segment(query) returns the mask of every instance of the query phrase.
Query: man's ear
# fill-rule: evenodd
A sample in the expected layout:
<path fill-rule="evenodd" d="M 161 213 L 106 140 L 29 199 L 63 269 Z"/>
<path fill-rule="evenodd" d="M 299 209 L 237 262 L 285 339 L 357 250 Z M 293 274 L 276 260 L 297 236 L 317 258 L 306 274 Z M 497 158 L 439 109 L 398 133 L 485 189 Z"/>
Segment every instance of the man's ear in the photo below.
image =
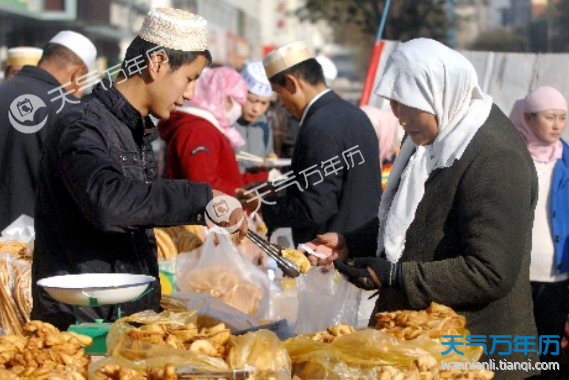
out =
<path fill-rule="evenodd" d="M 287 74 L 286 76 L 285 74 L 285 85 L 284 87 L 289 93 L 294 94 L 298 91 L 300 90 L 301 85 L 299 80 L 295 76 L 291 74 Z"/>
<path fill-rule="evenodd" d="M 154 78 L 168 69 L 168 65 L 165 63 L 168 62 L 168 57 L 163 52 L 159 51 L 151 55 L 147 64 L 149 72 L 151 77 Z"/>
<path fill-rule="evenodd" d="M 84 65 L 80 64 L 74 64 L 69 68 L 70 80 L 71 84 L 73 85 L 77 85 L 77 82 L 79 78 L 87 74 L 88 73 L 88 69 Z"/>

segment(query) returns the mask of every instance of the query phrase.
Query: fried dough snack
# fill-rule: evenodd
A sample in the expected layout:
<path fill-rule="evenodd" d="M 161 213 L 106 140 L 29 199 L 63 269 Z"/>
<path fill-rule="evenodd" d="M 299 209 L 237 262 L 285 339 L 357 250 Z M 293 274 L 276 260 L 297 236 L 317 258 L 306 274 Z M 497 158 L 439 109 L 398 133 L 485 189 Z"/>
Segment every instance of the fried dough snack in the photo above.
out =
<path fill-rule="evenodd" d="M 334 326 L 329 326 L 326 331 L 321 331 L 316 333 L 310 337 L 311 340 L 319 342 L 330 343 L 343 336 L 351 334 L 356 331 L 352 326 L 345 324 L 338 324 Z"/>
<path fill-rule="evenodd" d="M 125 331 L 110 354 L 116 355 L 120 354 L 122 350 L 143 350 L 144 344 L 147 343 L 160 346 L 169 346 L 177 349 L 188 350 L 195 352 L 202 353 L 212 357 L 226 356 L 227 346 L 230 336 L 230 330 L 222 323 L 210 328 L 204 328 L 198 329 L 195 324 L 189 323 L 183 326 L 155 323 L 151 323 Z"/>
<path fill-rule="evenodd" d="M 26 254 L 26 250 L 27 244 L 23 242 L 8 240 L 9 241 L 4 241 L 0 240 L 0 253 L 2 253 L 6 252 L 15 255 L 21 256 L 25 256 Z"/>
<path fill-rule="evenodd" d="M 299 269 L 301 273 L 305 273 L 309 271 L 312 265 L 304 253 L 293 249 L 283 249 L 281 252 L 282 256 L 292 261 Z"/>
<path fill-rule="evenodd" d="M 29 320 L 32 302 L 30 282 L 31 282 L 31 257 L 27 256 L 27 243 L 16 241 L 0 241 L 0 306 L 0 326 L 3 330 L 5 334 L 15 334 L 22 335 L 21 325 Z"/>
<path fill-rule="evenodd" d="M 102 368 L 95 373 L 96 379 L 107 380 L 177 380 L 176 368 L 170 364 L 165 365 L 164 369 L 153 367 L 143 370 L 132 369 L 113 364 L 105 364 Z"/>
<path fill-rule="evenodd" d="M 190 233 L 183 229 L 184 232 L 178 236 L 178 248 L 179 252 L 189 252 L 203 245 L 203 241 L 197 234 Z"/>
<path fill-rule="evenodd" d="M 8 335 L 0 337 L 0 379 L 41 380 L 39 379 L 84 380 L 87 374 L 87 368 L 90 362 L 90 357 L 84 353 L 84 347 L 92 345 L 92 338 L 71 332 L 61 332 L 51 324 L 38 321 L 30 321 L 23 326 L 24 336 Z"/>
<path fill-rule="evenodd" d="M 213 267 L 201 268 L 192 272 L 186 279 L 188 281 L 187 288 L 192 291 L 208 294 L 217 299 L 234 307 L 251 316 L 255 316 L 260 307 L 263 291 L 261 286 L 248 281 L 240 277 L 236 272 L 228 270 L 228 267 Z"/>
<path fill-rule="evenodd" d="M 178 252 L 176 245 L 170 235 L 162 229 L 156 227 L 154 230 L 156 240 L 158 255 L 158 260 L 173 260 L 177 256 Z"/>
<path fill-rule="evenodd" d="M 268 228 L 265 222 L 260 222 L 256 227 L 256 232 L 260 233 L 261 234 L 267 234 L 268 232 Z"/>
<path fill-rule="evenodd" d="M 154 228 L 158 250 L 158 260 L 174 260 L 180 252 L 188 252 L 200 247 L 203 243 L 203 239 L 200 234 L 204 235 L 203 231 L 199 233 L 189 232 L 193 230 L 200 232 L 196 227 L 202 227 L 200 226 L 172 226 L 174 227 L 160 228 Z"/>
<path fill-rule="evenodd" d="M 436 303 L 432 303 L 429 308 L 420 311 L 408 310 L 380 313 L 376 314 L 377 323 L 375 329 L 388 333 L 402 339 L 408 340 L 423 336 L 433 339 L 440 339 L 442 335 L 454 335 L 459 334 L 465 329 L 466 323 L 465 317 L 457 314 L 450 308 Z"/>
<path fill-rule="evenodd" d="M 23 335 L 21 324 L 24 320 L 19 314 L 17 306 L 14 301 L 13 288 L 10 281 L 11 276 L 10 275 L 8 263 L 6 260 L 0 260 L 0 301 L 2 306 L 0 309 L 0 324 L 5 334 L 15 334 L 21 336 Z"/>

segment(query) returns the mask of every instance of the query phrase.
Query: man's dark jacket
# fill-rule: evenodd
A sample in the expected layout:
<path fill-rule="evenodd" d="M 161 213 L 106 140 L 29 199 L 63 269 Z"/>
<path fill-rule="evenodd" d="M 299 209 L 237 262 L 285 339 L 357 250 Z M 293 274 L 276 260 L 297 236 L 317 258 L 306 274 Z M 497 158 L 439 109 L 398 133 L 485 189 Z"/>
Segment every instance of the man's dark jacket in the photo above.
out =
<path fill-rule="evenodd" d="M 57 99 L 60 91 L 49 92 L 61 86 L 59 82 L 48 72 L 38 67 L 32 66 L 25 66 L 18 74 L 0 85 L 0 177 L 2 181 L 0 188 L 0 232 L 23 213 L 33 218 L 34 212 L 37 168 L 46 137 L 55 124 L 57 112 L 62 106 L 63 98 Z M 33 119 L 28 122 L 14 119 L 27 125 L 37 125 L 47 117 L 45 125 L 38 131 L 34 133 L 24 133 L 13 127 L 9 119 L 10 106 L 21 95 L 33 95 L 39 97 L 45 105 L 32 110 Z M 70 101 L 78 102 L 72 93 L 65 96 Z M 71 104 L 65 103 L 63 109 Z M 20 100 L 25 102 L 26 96 Z"/>
<path fill-rule="evenodd" d="M 491 357 L 498 366 L 500 359 L 514 362 L 539 361 L 536 353 L 513 352 L 516 336 L 531 336 L 529 350 L 538 349 L 529 278 L 529 270 L 533 221 L 538 192 L 537 177 L 532 159 L 519 133 L 498 107 L 493 106 L 489 117 L 475 135 L 461 157 L 450 167 L 433 171 L 426 182 L 424 196 L 417 208 L 414 220 L 407 231 L 404 251 L 400 261 L 402 265 L 402 289 L 392 288 L 382 289 L 369 325 L 376 325 L 375 313 L 406 309 L 426 309 L 432 301 L 446 305 L 465 317 L 470 335 L 485 335 L 488 352 L 492 349 L 492 335 L 507 335 L 512 343 L 512 350 L 505 344 L 498 344 L 492 355 L 484 355 L 479 361 L 486 361 Z M 369 241 L 368 249 L 375 250 L 377 235 L 376 229 L 359 239 L 354 235 L 346 237 L 350 252 L 352 243 L 361 248 L 363 239 Z M 524 379 L 533 373 L 521 371 L 497 371 L 495 379 Z M 511 355 L 501 355 L 497 353 L 509 351 Z"/>
<path fill-rule="evenodd" d="M 381 183 L 379 163 L 379 147 L 377 135 L 369 119 L 361 109 L 340 98 L 336 93 L 330 91 L 317 100 L 309 109 L 301 127 L 295 144 L 291 167 L 295 178 L 281 185 L 277 182 L 277 195 L 286 191 L 286 196 L 267 200 L 277 202 L 273 205 L 264 204 L 262 210 L 263 217 L 269 228 L 291 227 L 295 244 L 311 241 L 318 234 L 328 232 L 345 233 L 359 228 L 376 217 L 381 195 Z"/>
<path fill-rule="evenodd" d="M 200 224 L 206 205 L 211 199 L 210 185 L 193 183 L 183 180 L 164 180 L 156 177 L 156 166 L 150 142 L 157 136 L 150 118 L 144 118 L 108 81 L 94 88 L 93 94 L 62 114 L 54 129 L 48 136 L 39 167 L 37 201 L 35 221 L 36 240 L 32 271 L 33 299 L 32 319 L 40 319 L 64 329 L 75 322 L 74 307 L 54 302 L 46 292 L 35 284 L 41 278 L 66 274 L 93 273 L 123 273 L 148 274 L 158 278 L 158 267 L 155 244 L 151 227 L 184 224 Z M 160 288 L 158 280 L 153 282 L 150 292 L 139 300 L 121 305 L 123 315 L 147 309 L 159 310 Z M 90 321 L 99 317 L 108 322 L 117 318 L 117 307 L 83 308 L 78 309 L 81 321 Z"/>

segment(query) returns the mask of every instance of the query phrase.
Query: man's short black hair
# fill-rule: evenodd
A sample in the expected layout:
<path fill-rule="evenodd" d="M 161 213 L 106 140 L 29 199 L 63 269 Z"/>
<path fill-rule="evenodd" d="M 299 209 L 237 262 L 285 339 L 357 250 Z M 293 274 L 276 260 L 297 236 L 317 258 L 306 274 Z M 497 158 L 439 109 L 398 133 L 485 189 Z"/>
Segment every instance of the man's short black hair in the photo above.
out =
<path fill-rule="evenodd" d="M 38 66 L 43 62 L 48 60 L 55 62 L 58 66 L 62 68 L 66 67 L 70 65 L 83 65 L 87 71 L 88 69 L 82 59 L 72 51 L 66 47 L 57 43 L 48 43 L 44 46 L 42 55 L 40 61 L 38 62 Z"/>
<path fill-rule="evenodd" d="M 291 74 L 313 86 L 323 83 L 326 84 L 322 67 L 315 58 L 312 58 L 301 62 L 283 71 L 276 74 L 268 79 L 272 83 L 284 87 L 286 84 L 285 75 Z"/>
<path fill-rule="evenodd" d="M 206 58 L 207 62 L 207 66 L 211 65 L 212 59 L 209 50 L 201 51 L 186 51 L 176 50 L 160 46 L 142 39 L 139 35 L 131 43 L 128 48 L 122 65 L 122 69 L 127 76 L 129 75 L 128 66 L 128 62 L 131 60 L 141 56 L 145 62 L 149 59 L 147 54 L 157 53 L 162 51 L 166 54 L 170 68 L 170 72 L 174 72 L 180 68 L 183 65 L 192 63 L 197 57 L 202 56 Z"/>

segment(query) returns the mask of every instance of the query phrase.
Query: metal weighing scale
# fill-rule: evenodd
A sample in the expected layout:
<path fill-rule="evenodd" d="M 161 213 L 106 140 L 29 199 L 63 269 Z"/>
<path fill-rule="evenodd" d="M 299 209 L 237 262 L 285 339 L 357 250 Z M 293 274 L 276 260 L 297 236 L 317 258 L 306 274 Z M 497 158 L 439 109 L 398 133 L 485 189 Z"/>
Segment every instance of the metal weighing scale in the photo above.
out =
<path fill-rule="evenodd" d="M 38 286 L 42 286 L 52 298 L 59 302 L 75 306 L 76 310 L 80 306 L 96 307 L 106 305 L 115 305 L 135 301 L 147 294 L 150 283 L 156 279 L 152 276 L 120 273 L 92 273 L 88 274 L 62 275 L 42 279 L 37 282 Z M 76 324 L 69 327 L 68 331 L 92 337 L 93 341 L 92 346 L 84 348 L 86 353 L 97 355 L 107 355 L 106 338 L 112 323 L 108 323 L 101 320 L 96 320 L 92 323 L 80 323 L 76 312 Z M 119 305 L 118 310 L 118 317 L 121 318 L 121 310 Z"/>

